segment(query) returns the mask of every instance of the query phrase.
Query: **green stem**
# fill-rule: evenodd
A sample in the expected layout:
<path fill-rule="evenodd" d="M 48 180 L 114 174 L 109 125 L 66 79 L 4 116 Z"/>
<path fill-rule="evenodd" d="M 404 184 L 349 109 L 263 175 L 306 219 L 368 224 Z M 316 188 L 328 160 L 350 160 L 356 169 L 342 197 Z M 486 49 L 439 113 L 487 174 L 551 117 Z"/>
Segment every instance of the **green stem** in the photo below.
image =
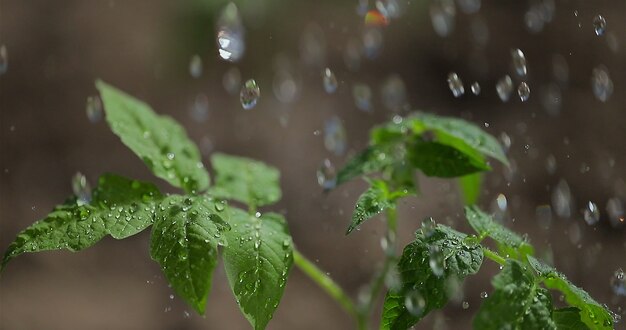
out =
<path fill-rule="evenodd" d="M 484 247 L 482 248 L 484 256 L 501 265 L 505 265 L 506 264 L 506 260 L 498 254 L 495 252 L 490 250 L 490 249 Z"/>
<path fill-rule="evenodd" d="M 327 275 L 298 251 L 294 248 L 293 255 L 295 265 L 338 303 L 343 307 L 345 311 L 358 319 L 359 317 L 353 302 L 344 292 L 338 284 L 337 284 Z"/>

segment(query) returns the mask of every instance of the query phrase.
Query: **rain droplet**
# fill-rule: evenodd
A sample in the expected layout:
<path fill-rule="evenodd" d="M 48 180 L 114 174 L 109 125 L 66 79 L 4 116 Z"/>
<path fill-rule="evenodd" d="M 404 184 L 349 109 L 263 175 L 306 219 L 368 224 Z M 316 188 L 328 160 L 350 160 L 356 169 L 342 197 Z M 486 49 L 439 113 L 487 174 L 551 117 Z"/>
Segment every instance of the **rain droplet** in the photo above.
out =
<path fill-rule="evenodd" d="M 345 129 L 342 122 L 340 118 L 336 116 L 333 116 L 326 121 L 324 127 L 324 145 L 326 149 L 330 152 L 334 153 L 335 155 L 340 156 L 344 154 L 347 146 L 347 137 Z"/>
<path fill-rule="evenodd" d="M 372 105 L 371 100 L 372 102 L 372 93 L 371 88 L 366 84 L 362 83 L 358 83 L 353 86 L 352 92 L 355 104 L 357 108 L 363 111 L 369 112 L 373 111 Z"/>
<path fill-rule="evenodd" d="M 465 301 L 463 301 L 462 304 L 462 308 L 464 309 L 468 309 L 469 307 L 469 302 Z"/>
<path fill-rule="evenodd" d="M 464 88 L 463 83 L 459 77 L 455 72 L 451 72 L 450 74 L 449 72 L 447 79 L 448 85 L 454 97 L 458 98 L 459 97 L 463 95 L 465 91 Z"/>
<path fill-rule="evenodd" d="M 196 54 L 191 57 L 189 64 L 189 71 L 190 75 L 194 78 L 199 78 L 202 74 L 203 68 L 203 64 L 202 60 L 200 56 Z"/>
<path fill-rule="evenodd" d="M 209 113 L 209 101 L 207 95 L 200 93 L 195 96 L 195 98 L 190 108 L 190 115 L 193 120 L 197 122 L 204 122 L 208 119 Z"/>
<path fill-rule="evenodd" d="M 513 82 L 510 76 L 506 75 L 499 80 L 496 85 L 496 90 L 499 97 L 503 102 L 507 102 L 508 101 L 513 90 Z"/>
<path fill-rule="evenodd" d="M 601 36 L 605 33 L 607 24 L 606 20 L 603 16 L 599 14 L 594 17 L 593 22 L 594 30 L 597 36 Z"/>
<path fill-rule="evenodd" d="M 479 83 L 477 82 L 473 82 L 471 86 L 471 90 L 474 95 L 479 95 L 481 91 L 481 87 Z"/>
<path fill-rule="evenodd" d="M 596 98 L 602 102 L 605 102 L 609 99 L 613 92 L 613 83 L 609 75 L 608 71 L 606 67 L 601 65 L 593 69 L 592 73 L 591 82 L 593 92 Z"/>
<path fill-rule="evenodd" d="M 484 299 L 488 297 L 488 293 L 484 291 L 480 293 L 480 296 L 483 300 Z"/>
<path fill-rule="evenodd" d="M 503 194 L 499 194 L 496 199 L 496 203 L 498 208 L 501 212 L 506 212 L 508 205 L 507 199 L 505 195 Z"/>
<path fill-rule="evenodd" d="M 432 3 L 430 7 L 430 12 L 431 22 L 434 29 L 437 34 L 441 37 L 445 37 L 449 36 L 454 29 L 455 25 L 456 8 L 453 0 L 437 0 Z"/>
<path fill-rule="evenodd" d="M 444 256 L 441 250 L 438 246 L 429 246 L 429 265 L 432 271 L 435 276 L 439 277 L 443 276 L 444 272 Z"/>
<path fill-rule="evenodd" d="M 326 190 L 333 189 L 336 184 L 336 172 L 335 168 L 329 159 L 324 159 L 322 163 L 317 171 L 317 179 L 318 183 L 322 188 Z"/>
<path fill-rule="evenodd" d="M 234 95 L 240 90 L 241 82 L 241 73 L 237 67 L 230 67 L 224 74 L 222 78 L 222 83 L 224 88 L 229 94 Z"/>
<path fill-rule="evenodd" d="M 8 53 L 6 45 L 1 45 L 0 48 L 0 75 L 1 75 L 7 72 L 8 68 Z"/>
<path fill-rule="evenodd" d="M 571 192 L 569 186 L 565 180 L 561 179 L 552 192 L 552 207 L 557 215 L 562 218 L 568 218 L 571 216 L 572 204 L 572 197 Z"/>
<path fill-rule="evenodd" d="M 392 111 L 398 112 L 403 109 L 406 105 L 406 87 L 404 82 L 401 77 L 397 74 L 392 74 L 386 79 L 382 85 L 381 90 L 381 98 L 383 103 L 386 108 Z"/>
<path fill-rule="evenodd" d="M 517 90 L 518 92 L 519 97 L 522 102 L 526 102 L 529 98 L 530 94 L 530 89 L 529 85 L 525 82 L 521 82 L 519 85 Z"/>
<path fill-rule="evenodd" d="M 426 303 L 422 295 L 417 291 L 409 291 L 405 296 L 405 306 L 408 312 L 414 316 L 421 317 L 424 310 Z"/>
<path fill-rule="evenodd" d="M 90 96 L 87 98 L 86 109 L 86 113 L 88 118 L 91 123 L 99 122 L 102 118 L 103 114 L 103 106 L 101 100 L 99 96 Z"/>
<path fill-rule="evenodd" d="M 73 177 L 71 182 L 72 188 L 74 194 L 77 198 L 77 202 L 79 206 L 84 205 L 90 203 L 91 199 L 91 189 L 86 177 L 86 176 L 79 172 L 77 172 Z"/>
<path fill-rule="evenodd" d="M 170 294 L 169 297 L 170 300 L 173 300 L 174 299 L 174 295 L 172 294 Z"/>
<path fill-rule="evenodd" d="M 276 71 L 273 81 L 273 90 L 274 94 L 279 101 L 283 103 L 290 103 L 296 100 L 298 96 L 299 92 L 298 84 L 291 71 L 283 68 Z"/>
<path fill-rule="evenodd" d="M 246 81 L 242 87 L 240 93 L 240 101 L 242 106 L 244 110 L 249 110 L 255 107 L 260 96 L 260 89 L 255 80 L 251 79 Z"/>
<path fill-rule="evenodd" d="M 614 273 L 613 277 L 611 279 L 610 284 L 614 294 L 618 296 L 622 296 L 626 297 L 626 277 L 623 270 L 621 268 L 617 270 Z"/>
<path fill-rule="evenodd" d="M 334 93 L 337 89 L 338 87 L 338 83 L 337 79 L 335 75 L 330 69 L 331 68 L 325 68 L 322 73 L 323 77 L 323 83 L 324 89 L 326 93 L 330 94 Z"/>
<path fill-rule="evenodd" d="M 584 219 L 588 225 L 595 225 L 600 219 L 600 212 L 596 204 L 590 201 L 589 201 L 584 211 Z"/>
<path fill-rule="evenodd" d="M 519 49 L 512 49 L 511 52 L 512 59 L 512 63 L 516 73 L 520 76 L 522 77 L 526 76 L 527 72 L 527 66 L 525 56 L 523 52 Z"/>
<path fill-rule="evenodd" d="M 429 237 L 433 235 L 437 226 L 435 221 L 432 217 L 428 217 L 422 221 L 421 228 L 422 226 L 421 230 L 423 234 L 425 237 Z"/>
<path fill-rule="evenodd" d="M 219 55 L 222 59 L 232 62 L 237 62 L 242 58 L 245 51 L 245 43 L 244 39 L 245 31 L 237 8 L 234 3 L 231 2 L 225 6 L 221 13 L 217 23 L 217 40 Z"/>

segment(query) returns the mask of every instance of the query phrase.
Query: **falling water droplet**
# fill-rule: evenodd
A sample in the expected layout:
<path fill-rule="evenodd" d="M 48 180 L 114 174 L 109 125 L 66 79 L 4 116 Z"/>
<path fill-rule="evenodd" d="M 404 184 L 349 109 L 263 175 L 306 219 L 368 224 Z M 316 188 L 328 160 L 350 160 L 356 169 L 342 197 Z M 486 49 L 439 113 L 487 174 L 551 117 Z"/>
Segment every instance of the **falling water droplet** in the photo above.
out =
<path fill-rule="evenodd" d="M 196 54 L 191 57 L 189 64 L 189 71 L 190 75 L 194 78 L 199 78 L 202 74 L 203 68 L 203 64 L 202 60 L 200 56 Z"/>
<path fill-rule="evenodd" d="M 219 55 L 222 59 L 232 62 L 237 62 L 242 58 L 245 51 L 245 43 L 244 39 L 245 31 L 237 8 L 234 3 L 231 2 L 225 6 L 221 13 L 217 23 L 217 40 Z"/>
<path fill-rule="evenodd" d="M 371 100 L 372 102 L 372 93 L 371 88 L 366 84 L 362 83 L 358 83 L 353 86 L 352 92 L 355 104 L 357 108 L 363 111 L 369 112 L 373 111 L 372 105 Z"/>
<path fill-rule="evenodd" d="M 322 73 L 323 77 L 323 83 L 324 89 L 326 93 L 330 94 L 334 93 L 337 89 L 338 87 L 338 83 L 337 79 L 335 75 L 331 70 L 331 69 L 327 67 L 327 68 L 324 69 Z"/>
<path fill-rule="evenodd" d="M 273 81 L 273 90 L 274 94 L 279 101 L 286 104 L 290 103 L 294 101 L 298 98 L 299 94 L 298 82 L 290 70 L 283 68 L 276 71 Z"/>
<path fill-rule="evenodd" d="M 601 65 L 593 69 L 592 74 L 591 83 L 593 92 L 596 98 L 602 102 L 605 102 L 609 99 L 613 92 L 613 83 L 608 72 L 607 68 Z"/>
<path fill-rule="evenodd" d="M 317 179 L 318 183 L 322 188 L 326 190 L 333 189 L 336 184 L 336 172 L 335 168 L 329 159 L 324 159 L 322 163 L 317 171 Z"/>
<path fill-rule="evenodd" d="M 347 146 L 347 137 L 345 129 L 342 122 L 340 118 L 336 116 L 333 116 L 326 121 L 324 127 L 324 145 L 326 149 L 330 152 L 334 153 L 335 155 L 340 156 L 344 154 Z"/>
<path fill-rule="evenodd" d="M 481 91 L 481 87 L 479 83 L 477 82 L 473 82 L 471 86 L 471 90 L 474 95 L 479 95 Z"/>
<path fill-rule="evenodd" d="M 240 90 L 241 82 L 241 73 L 237 67 L 232 67 L 227 70 L 224 74 L 222 78 L 222 83 L 224 88 L 229 94 L 234 95 Z"/>
<path fill-rule="evenodd" d="M 611 279 L 610 284 L 614 294 L 618 296 L 621 296 L 626 297 L 626 277 L 623 270 L 620 268 L 614 272 L 613 276 Z"/>
<path fill-rule="evenodd" d="M 449 73 L 447 78 L 448 86 L 452 92 L 453 96 L 457 98 L 463 95 L 465 91 L 463 84 L 463 83 L 460 78 L 455 72 L 450 72 L 452 73 Z"/>
<path fill-rule="evenodd" d="M 522 77 L 526 76 L 527 72 L 527 68 L 526 59 L 524 53 L 519 49 L 512 49 L 511 52 L 512 59 L 512 63 L 516 73 L 520 76 Z"/>
<path fill-rule="evenodd" d="M 189 112 L 192 119 L 197 122 L 204 122 L 208 119 L 209 115 L 209 101 L 207 96 L 202 93 L 198 93 L 195 97 L 190 107 Z"/>
<path fill-rule="evenodd" d="M 600 217 L 600 212 L 596 204 L 590 201 L 589 201 L 584 211 L 584 219 L 588 225 L 594 225 L 599 221 Z"/>
<path fill-rule="evenodd" d="M 406 105 L 406 87 L 404 82 L 401 77 L 397 74 L 391 74 L 383 83 L 380 92 L 382 101 L 385 107 L 391 111 L 398 112 L 403 109 Z"/>
<path fill-rule="evenodd" d="M 425 237 L 429 237 L 433 235 L 434 234 L 437 227 L 435 220 L 431 217 L 428 217 L 422 221 L 421 228 L 422 232 Z"/>
<path fill-rule="evenodd" d="M 519 85 L 517 90 L 518 92 L 519 97 L 522 102 L 526 102 L 529 98 L 530 94 L 530 89 L 529 85 L 525 82 L 521 82 Z"/>
<path fill-rule="evenodd" d="M 408 312 L 414 316 L 420 317 L 424 311 L 426 303 L 423 297 L 419 291 L 411 291 L 405 294 L 405 306 Z"/>
<path fill-rule="evenodd" d="M 462 304 L 462 308 L 464 309 L 468 309 L 469 307 L 469 302 L 465 301 L 463 301 Z"/>
<path fill-rule="evenodd" d="M 503 102 L 507 102 L 508 101 L 513 90 L 513 82 L 510 76 L 506 75 L 497 82 L 496 86 L 496 90 L 499 97 Z"/>
<path fill-rule="evenodd" d="M 73 194 L 77 197 L 77 201 L 78 205 L 84 205 L 90 203 L 91 199 L 91 189 L 86 177 L 86 176 L 79 172 L 77 172 L 73 177 L 71 182 Z"/>
<path fill-rule="evenodd" d="M 454 29 L 455 25 L 456 8 L 453 0 L 437 0 L 432 3 L 430 7 L 430 12 L 431 22 L 434 29 L 437 34 L 441 37 L 445 37 L 449 36 Z"/>
<path fill-rule="evenodd" d="M 101 100 L 99 96 L 90 96 L 87 98 L 86 109 L 86 113 L 88 118 L 90 122 L 94 123 L 98 122 L 102 119 L 103 113 L 103 106 Z"/>
<path fill-rule="evenodd" d="M 505 195 L 503 194 L 499 194 L 496 199 L 496 203 L 498 208 L 501 212 L 506 212 L 508 205 L 507 199 Z"/>
<path fill-rule="evenodd" d="M 7 72 L 8 68 L 8 53 L 6 45 L 1 45 L 0 48 L 0 75 L 1 75 Z"/>
<path fill-rule="evenodd" d="M 484 291 L 480 293 L 480 296 L 483 300 L 484 299 L 488 297 L 488 293 Z"/>
<path fill-rule="evenodd" d="M 439 277 L 443 276 L 444 272 L 444 256 L 441 250 L 438 246 L 429 246 L 429 265 L 432 271 L 435 276 Z"/>
<path fill-rule="evenodd" d="M 244 110 L 249 110 L 255 107 L 260 97 L 260 89 L 255 80 L 251 79 L 245 82 L 241 89 L 240 94 L 240 101 L 242 106 Z"/>
<path fill-rule="evenodd" d="M 596 35 L 599 36 L 604 35 L 607 25 L 606 19 L 601 15 L 600 16 L 599 14 L 594 17 L 593 22 L 594 30 Z"/>
<path fill-rule="evenodd" d="M 565 180 L 561 179 L 552 192 L 552 207 L 557 215 L 562 218 L 568 218 L 571 216 L 572 204 L 573 200 L 569 186 Z"/>

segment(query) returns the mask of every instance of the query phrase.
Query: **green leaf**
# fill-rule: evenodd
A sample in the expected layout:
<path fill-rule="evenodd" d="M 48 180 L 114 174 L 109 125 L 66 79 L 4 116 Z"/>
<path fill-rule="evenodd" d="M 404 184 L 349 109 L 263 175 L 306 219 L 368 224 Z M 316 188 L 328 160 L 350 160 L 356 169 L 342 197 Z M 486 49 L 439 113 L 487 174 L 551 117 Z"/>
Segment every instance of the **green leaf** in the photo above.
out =
<path fill-rule="evenodd" d="M 235 200 L 255 207 L 276 203 L 281 197 L 281 192 L 279 183 L 280 173 L 276 168 L 267 165 L 261 162 L 246 158 L 226 155 L 219 153 L 214 153 L 211 158 L 212 165 L 216 173 L 215 184 L 211 189 L 212 195 L 221 198 Z"/>
<path fill-rule="evenodd" d="M 467 150 L 467 147 L 478 151 L 484 155 L 495 158 L 504 164 L 508 165 L 508 161 L 500 144 L 497 139 L 474 124 L 458 118 L 437 116 L 432 114 L 418 113 L 413 117 L 420 121 L 422 125 L 418 126 L 420 134 L 423 129 L 430 130 L 434 130 L 441 135 L 445 134 L 447 139 L 449 136 L 457 138 L 456 140 L 446 139 L 439 136 L 438 142 L 445 144 L 460 150 Z M 466 146 L 461 145 L 461 141 Z"/>
<path fill-rule="evenodd" d="M 221 218 L 220 214 L 224 214 L 211 198 L 204 196 L 189 196 L 171 195 L 164 199 L 158 207 L 152 233 L 150 248 L 151 257 L 160 264 L 165 275 L 174 290 L 200 314 L 204 314 L 207 297 L 210 289 L 212 274 L 217 262 L 218 244 L 227 245 L 222 233 L 231 227 Z"/>
<path fill-rule="evenodd" d="M 564 308 L 553 311 L 553 318 L 558 330 L 587 330 L 590 328 L 582 322 L 580 314 L 580 309 L 573 307 L 567 307 L 569 308 Z"/>
<path fill-rule="evenodd" d="M 390 208 L 394 208 L 395 206 L 394 201 L 389 198 L 389 193 L 387 185 L 383 180 L 371 180 L 371 186 L 358 198 L 355 209 L 352 216 L 352 220 L 347 230 L 346 234 L 350 233 L 362 223 L 372 217 Z"/>
<path fill-rule="evenodd" d="M 471 205 L 476 203 L 480 195 L 482 176 L 479 172 L 474 174 L 466 175 L 459 178 L 459 183 L 462 197 L 465 205 Z"/>
<path fill-rule="evenodd" d="M 243 313 L 255 329 L 264 329 L 270 320 L 282 297 L 287 277 L 293 262 L 293 244 L 285 220 L 281 215 L 273 213 L 265 213 L 259 218 L 248 214 L 236 208 L 232 208 L 230 222 L 233 229 L 226 234 L 229 245 L 223 251 L 223 259 L 229 284 Z"/>
<path fill-rule="evenodd" d="M 381 171 L 387 167 L 393 164 L 395 160 L 393 148 L 388 145 L 383 146 L 370 146 L 349 160 L 347 164 L 337 172 L 337 181 L 336 186 L 344 183 L 356 177 L 363 175 Z"/>
<path fill-rule="evenodd" d="M 473 325 L 475 329 L 557 329 L 552 317 L 552 302 L 548 291 L 537 286 L 534 274 L 518 261 L 509 259 L 501 272 L 492 281 L 495 290 L 482 304 L 479 311 L 474 320 Z"/>
<path fill-rule="evenodd" d="M 120 137 L 123 143 L 139 156 L 156 176 L 165 180 L 173 186 L 182 188 L 188 193 L 195 193 L 205 190 L 209 184 L 209 176 L 201 161 L 201 156 L 196 146 L 187 136 L 184 128 L 171 118 L 166 116 L 159 116 L 145 103 L 102 81 L 97 81 L 96 86 L 100 92 L 106 114 L 107 120 L 113 132 Z"/>
<path fill-rule="evenodd" d="M 541 262 L 532 256 L 528 256 L 529 265 L 541 276 L 546 287 L 557 290 L 563 293 L 568 304 L 579 309 L 582 322 L 592 329 L 612 329 L 614 322 L 613 318 L 610 312 L 591 297 L 587 292 L 571 283 L 565 276 L 557 271 L 553 268 Z"/>
<path fill-rule="evenodd" d="M 23 253 L 65 249 L 72 251 L 78 251 L 91 246 L 108 234 L 118 239 L 124 238 L 137 233 L 148 227 L 153 222 L 155 203 L 161 196 L 157 189 L 154 185 L 124 178 L 113 174 L 106 174 L 100 177 L 98 185 L 92 192 L 93 199 L 89 204 L 79 205 L 74 197 L 56 207 L 49 215 L 35 223 L 21 232 L 7 250 L 2 262 L 1 269 L 13 258 Z"/>
<path fill-rule="evenodd" d="M 155 213 L 156 205 L 162 197 L 156 186 L 151 183 L 142 182 L 125 178 L 114 174 L 105 174 L 99 178 L 98 186 L 94 190 L 91 205 L 101 210 L 100 215 L 103 219 L 108 233 L 116 239 L 122 239 L 136 234 L 142 231 L 153 223 Z"/>
<path fill-rule="evenodd" d="M 484 212 L 478 207 L 474 205 L 472 206 L 466 206 L 465 211 L 466 217 L 472 228 L 482 237 L 490 237 L 496 241 L 500 247 L 500 250 L 505 254 L 515 256 L 530 255 L 534 255 L 534 248 L 523 238 L 514 232 L 494 221 L 492 217 Z"/>
<path fill-rule="evenodd" d="M 398 264 L 398 269 L 402 282 L 401 289 L 387 292 L 384 302 L 381 329 L 407 329 L 415 324 L 431 311 L 442 307 L 447 303 L 449 291 L 448 285 L 451 280 L 463 280 L 466 276 L 477 273 L 483 261 L 483 254 L 481 246 L 466 242 L 467 236 L 448 227 L 439 225 L 435 229 L 418 231 L 415 241 L 406 246 Z M 406 302 L 416 295 L 423 299 L 423 304 L 420 308 L 411 310 L 407 309 Z M 443 261 L 442 265 L 431 266 L 431 251 L 440 251 Z M 442 267 L 440 274 L 435 274 L 433 268 Z"/>
<path fill-rule="evenodd" d="M 412 143 L 408 149 L 408 158 L 410 162 L 427 176 L 442 177 L 446 178 L 463 176 L 483 171 L 490 170 L 490 167 L 485 164 L 483 160 L 478 160 L 466 154 L 455 148 L 436 142 L 429 142 L 417 140 Z"/>

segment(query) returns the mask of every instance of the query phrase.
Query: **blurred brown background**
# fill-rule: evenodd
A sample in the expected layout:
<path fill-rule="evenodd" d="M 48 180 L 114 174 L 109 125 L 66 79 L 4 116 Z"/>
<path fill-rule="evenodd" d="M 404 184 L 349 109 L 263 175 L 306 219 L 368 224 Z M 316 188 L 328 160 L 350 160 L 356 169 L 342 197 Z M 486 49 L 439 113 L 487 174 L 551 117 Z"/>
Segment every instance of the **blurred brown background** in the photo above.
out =
<path fill-rule="evenodd" d="M 297 246 L 344 287 L 354 298 L 380 265 L 382 221 L 371 221 L 350 236 L 343 236 L 355 201 L 366 185 L 355 181 L 325 196 L 316 181 L 316 170 L 324 157 L 341 166 L 348 156 L 336 157 L 323 147 L 323 122 L 335 114 L 343 120 L 348 136 L 348 154 L 366 145 L 368 129 L 394 115 L 381 101 L 380 88 L 391 74 L 399 74 L 406 87 L 406 99 L 411 108 L 468 118 L 498 137 L 504 131 L 513 140 L 509 153 L 517 168 L 511 172 L 498 166 L 487 177 L 480 204 L 489 209 L 500 192 L 508 196 L 507 225 L 529 235 L 541 254 L 596 298 L 624 316 L 624 298 L 613 295 L 609 282 L 615 270 L 626 267 L 626 232 L 624 226 L 612 226 L 605 206 L 611 197 L 626 203 L 626 1 L 617 1 L 483 1 L 479 12 L 465 13 L 462 1 L 455 1 L 454 27 L 445 38 L 437 34 L 430 19 L 430 1 L 400 1 L 401 15 L 381 30 L 384 41 L 380 53 L 374 60 L 363 57 L 357 70 L 346 65 L 343 55 L 349 39 L 360 40 L 364 19 L 356 13 L 358 1 L 237 1 L 246 27 L 246 55 L 235 65 L 219 59 L 215 41 L 215 21 L 225 1 L 0 1 L 0 45 L 6 45 L 9 69 L 0 76 L 0 249 L 4 250 L 18 233 L 71 194 L 70 179 L 76 171 L 84 172 L 93 184 L 102 172 L 113 172 L 140 179 L 157 181 L 167 192 L 172 189 L 151 176 L 144 165 L 109 130 L 103 120 L 92 125 L 85 115 L 85 98 L 96 93 L 93 82 L 98 77 L 150 103 L 157 112 L 170 114 L 182 123 L 207 156 L 213 150 L 260 159 L 281 169 L 284 200 L 270 209 L 286 213 Z M 0 329 L 245 329 L 249 326 L 239 312 L 220 266 L 216 272 L 205 318 L 196 315 L 169 289 L 158 267 L 148 256 L 148 231 L 121 242 L 108 238 L 82 253 L 51 252 L 21 256 L 12 262 L 0 278 Z M 269 329 L 344 329 L 354 327 L 353 321 L 329 298 L 295 268 Z M 407 243 L 425 216 L 466 230 L 455 182 L 421 178 L 422 196 L 405 200 L 400 211 L 400 242 Z M 498 270 L 487 260 L 484 272 L 466 281 L 464 300 L 470 303 L 466 311 L 458 301 L 427 317 L 417 328 L 466 329 L 480 304 L 480 292 L 492 290 L 488 279 Z M 511 65 L 510 49 L 522 48 L 528 61 L 530 99 L 523 104 L 514 94 L 506 104 L 495 93 L 496 80 L 509 73 L 517 84 Z M 244 79 L 253 78 L 261 85 L 260 104 L 250 111 L 242 110 L 238 96 L 223 91 L 222 74 L 236 65 Z M 569 220 L 553 215 L 550 223 L 536 220 L 536 206 L 550 204 L 552 191 L 560 179 L 569 183 L 575 210 Z M 301 51 L 302 35 L 314 24 L 322 31 L 326 52 L 319 65 L 305 65 Z M 288 67 L 297 79 L 298 99 L 287 104 L 278 101 L 271 88 L 276 70 Z M 593 68 L 604 64 L 615 86 L 611 97 L 605 103 L 594 97 L 590 81 Z M 352 86 L 361 81 L 373 88 L 372 114 L 357 110 L 352 97 Z M 527 27 L 528 11 L 554 4 L 554 9 L 540 30 Z M 330 96 L 323 91 L 320 69 L 328 65 L 340 81 L 338 92 Z M 597 226 L 587 226 L 580 212 L 591 199 L 603 213 Z M 455 70 L 465 83 L 465 95 L 454 99 L 446 83 L 447 74 Z M 208 120 L 196 119 L 189 110 L 200 92 L 209 100 Z M 196 53 L 203 59 L 203 75 L 195 80 L 189 73 L 189 59 Z M 607 33 L 596 37 L 591 21 L 598 13 L 607 18 Z M 566 61 L 567 76 L 553 74 L 555 54 Z M 468 87 L 473 80 L 481 82 L 482 94 L 474 97 Z M 488 32 L 472 33 L 476 20 L 481 20 Z M 556 171 L 547 171 L 545 160 L 554 156 Z M 562 94 L 555 100 L 546 100 L 556 88 Z"/>

